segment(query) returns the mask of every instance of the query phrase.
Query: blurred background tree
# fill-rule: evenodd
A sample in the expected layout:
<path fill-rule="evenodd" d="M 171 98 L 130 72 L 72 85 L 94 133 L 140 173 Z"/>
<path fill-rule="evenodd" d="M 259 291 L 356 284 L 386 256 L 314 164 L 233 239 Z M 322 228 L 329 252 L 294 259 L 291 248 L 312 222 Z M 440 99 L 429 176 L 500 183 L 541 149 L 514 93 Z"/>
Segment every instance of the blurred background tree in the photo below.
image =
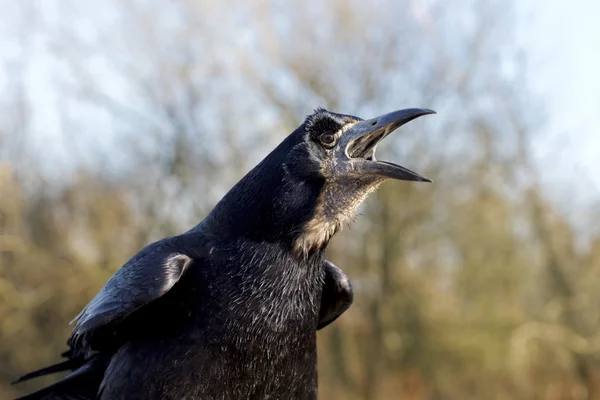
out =
<path fill-rule="evenodd" d="M 516 36 L 518 26 L 512 1 L 455 0 L 451 1 L 257 1 L 234 5 L 208 0 L 107 0 L 103 2 L 2 0 L 0 6 L 3 46 L 0 133 L 0 398 L 10 398 L 34 386 L 12 387 L 7 383 L 26 371 L 57 361 L 70 330 L 68 322 L 91 298 L 116 269 L 148 242 L 189 229 L 203 218 L 225 191 L 301 122 L 317 106 L 366 118 L 403 107 L 430 107 L 440 115 L 407 125 L 402 136 L 385 141 L 382 158 L 405 161 L 436 181 L 434 185 L 388 183 L 366 203 L 357 222 L 334 240 L 328 256 L 348 273 L 356 286 L 355 306 L 335 324 L 319 334 L 320 390 L 322 399 L 600 399 L 600 233 L 596 226 L 584 230 L 568 208 L 581 202 L 557 202 L 532 149 L 544 127 L 543 100 L 527 90 L 526 55 Z M 582 209 L 589 221 L 598 215 L 597 197 Z"/>

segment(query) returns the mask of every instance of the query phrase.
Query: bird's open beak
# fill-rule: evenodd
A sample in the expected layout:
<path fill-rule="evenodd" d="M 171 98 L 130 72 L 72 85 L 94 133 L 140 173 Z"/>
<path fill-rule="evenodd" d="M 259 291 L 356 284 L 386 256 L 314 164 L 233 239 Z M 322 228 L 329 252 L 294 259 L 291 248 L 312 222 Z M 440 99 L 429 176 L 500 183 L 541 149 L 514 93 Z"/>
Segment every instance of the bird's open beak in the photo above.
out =
<path fill-rule="evenodd" d="M 347 129 L 343 136 L 349 140 L 344 151 L 352 164 L 352 169 L 361 174 L 370 175 L 401 180 L 414 181 L 432 182 L 432 180 L 406 168 L 386 161 L 377 161 L 375 158 L 375 149 L 377 144 L 384 138 L 399 127 L 414 119 L 427 114 L 434 114 L 435 111 L 427 109 L 412 108 L 392 112 L 372 119 L 359 122 Z"/>

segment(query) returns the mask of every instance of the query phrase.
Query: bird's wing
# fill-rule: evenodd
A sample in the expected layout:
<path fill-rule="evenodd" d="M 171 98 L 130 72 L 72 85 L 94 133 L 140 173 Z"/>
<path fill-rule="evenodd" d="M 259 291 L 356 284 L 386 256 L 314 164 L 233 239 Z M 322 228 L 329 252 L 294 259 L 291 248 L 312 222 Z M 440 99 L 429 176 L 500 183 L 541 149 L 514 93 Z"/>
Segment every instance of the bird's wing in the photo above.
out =
<path fill-rule="evenodd" d="M 96 350 L 90 341 L 96 334 L 101 341 L 114 335 L 113 323 L 117 324 L 139 308 L 159 298 L 169 291 L 179 280 L 193 259 L 181 251 L 185 248 L 186 241 L 180 237 L 167 239 L 149 245 L 132 258 L 113 275 L 99 292 L 72 322 L 77 321 L 68 343 L 70 349 L 62 355 L 68 360 L 30 373 L 20 378 L 16 383 L 57 372 L 69 370 L 73 372 L 54 384 L 29 395 L 22 399 L 95 399 L 113 350 Z M 101 332 L 106 325 L 107 332 Z"/>
<path fill-rule="evenodd" d="M 323 265 L 325 272 L 325 276 L 321 301 L 319 320 L 317 330 L 321 329 L 333 322 L 350 307 L 353 301 L 353 290 L 352 285 L 347 275 L 338 267 L 329 261 L 325 260 Z"/>
<path fill-rule="evenodd" d="M 129 261 L 113 275 L 100 291 L 72 322 L 76 322 L 70 342 L 73 348 L 79 338 L 96 329 L 107 324 L 121 320 L 141 307 L 159 298 L 169 291 L 179 280 L 192 259 L 179 251 L 167 241 L 162 241 L 148 246 Z"/>

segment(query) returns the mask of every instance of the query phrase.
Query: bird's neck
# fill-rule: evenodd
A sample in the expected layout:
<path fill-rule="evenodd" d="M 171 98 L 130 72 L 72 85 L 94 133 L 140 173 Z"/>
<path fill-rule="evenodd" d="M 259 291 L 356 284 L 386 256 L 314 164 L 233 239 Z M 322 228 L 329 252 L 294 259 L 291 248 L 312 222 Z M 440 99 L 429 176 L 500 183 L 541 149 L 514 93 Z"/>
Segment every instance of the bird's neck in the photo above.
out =
<path fill-rule="evenodd" d="M 357 178 L 342 178 L 335 180 L 329 180 L 322 188 L 316 202 L 316 206 L 310 217 L 301 228 L 300 233 L 294 240 L 294 252 L 308 254 L 317 250 L 325 248 L 331 239 L 341 228 L 345 224 L 353 219 L 358 207 L 368 195 L 380 185 L 383 180 L 368 180 L 364 182 Z"/>
<path fill-rule="evenodd" d="M 232 238 L 243 237 L 256 241 L 275 242 L 287 242 L 292 248 L 294 239 L 300 234 L 303 228 L 314 214 L 318 204 L 318 198 L 324 183 L 321 179 L 303 180 L 292 180 L 286 170 L 284 159 L 280 154 L 285 154 L 285 150 L 276 150 L 267 157 L 238 182 L 221 200 L 201 224 L 204 229 L 220 237 L 228 237 Z M 282 145 L 286 144 L 285 140 Z"/>

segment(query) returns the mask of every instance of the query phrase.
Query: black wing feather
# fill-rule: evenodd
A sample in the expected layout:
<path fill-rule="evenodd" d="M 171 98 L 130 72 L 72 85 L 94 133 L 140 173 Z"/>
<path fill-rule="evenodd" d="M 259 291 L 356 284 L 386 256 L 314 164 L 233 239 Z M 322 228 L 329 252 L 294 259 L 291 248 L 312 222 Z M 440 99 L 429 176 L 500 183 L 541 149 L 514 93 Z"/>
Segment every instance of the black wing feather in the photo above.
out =
<path fill-rule="evenodd" d="M 172 238 L 151 244 L 142 250 L 113 275 L 101 290 L 84 308 L 72 322 L 76 322 L 73 332 L 68 342 L 70 349 L 63 354 L 67 361 L 32 372 L 18 379 L 15 383 L 41 376 L 67 370 L 74 371 L 64 379 L 20 399 L 95 399 L 109 361 L 112 356 L 110 351 L 99 352 L 93 349 L 89 339 L 103 330 L 116 328 L 123 319 L 145 305 L 158 299 L 170 290 L 179 280 L 192 260 L 188 255 L 182 253 L 181 244 Z M 103 340 L 101 334 L 99 340 Z"/>
<path fill-rule="evenodd" d="M 180 278 L 191 259 L 186 255 L 174 252 L 157 251 L 134 258 L 112 276 L 106 284 L 74 320 L 76 324 L 72 334 L 75 339 L 99 327 L 109 323 L 121 320 L 136 310 L 167 293 Z"/>
<path fill-rule="evenodd" d="M 16 384 L 32 379 L 42 376 L 48 375 L 64 371 L 73 370 L 77 368 L 81 365 L 81 358 L 80 357 L 73 359 L 69 359 L 66 361 L 56 364 L 34 371 L 22 376 L 15 381 L 12 382 L 12 384 Z"/>
<path fill-rule="evenodd" d="M 322 329 L 334 321 L 350 307 L 353 301 L 353 287 L 347 275 L 338 267 L 325 259 L 324 264 L 325 276 L 321 301 L 319 320 L 317 330 Z"/>
<path fill-rule="evenodd" d="M 16 400 L 72 400 L 78 399 L 83 400 L 92 400 L 96 399 L 97 390 L 103 378 L 107 363 L 106 359 L 99 356 L 95 356 L 90 359 L 63 379 L 53 384 L 43 388 L 33 393 L 20 397 Z"/>

